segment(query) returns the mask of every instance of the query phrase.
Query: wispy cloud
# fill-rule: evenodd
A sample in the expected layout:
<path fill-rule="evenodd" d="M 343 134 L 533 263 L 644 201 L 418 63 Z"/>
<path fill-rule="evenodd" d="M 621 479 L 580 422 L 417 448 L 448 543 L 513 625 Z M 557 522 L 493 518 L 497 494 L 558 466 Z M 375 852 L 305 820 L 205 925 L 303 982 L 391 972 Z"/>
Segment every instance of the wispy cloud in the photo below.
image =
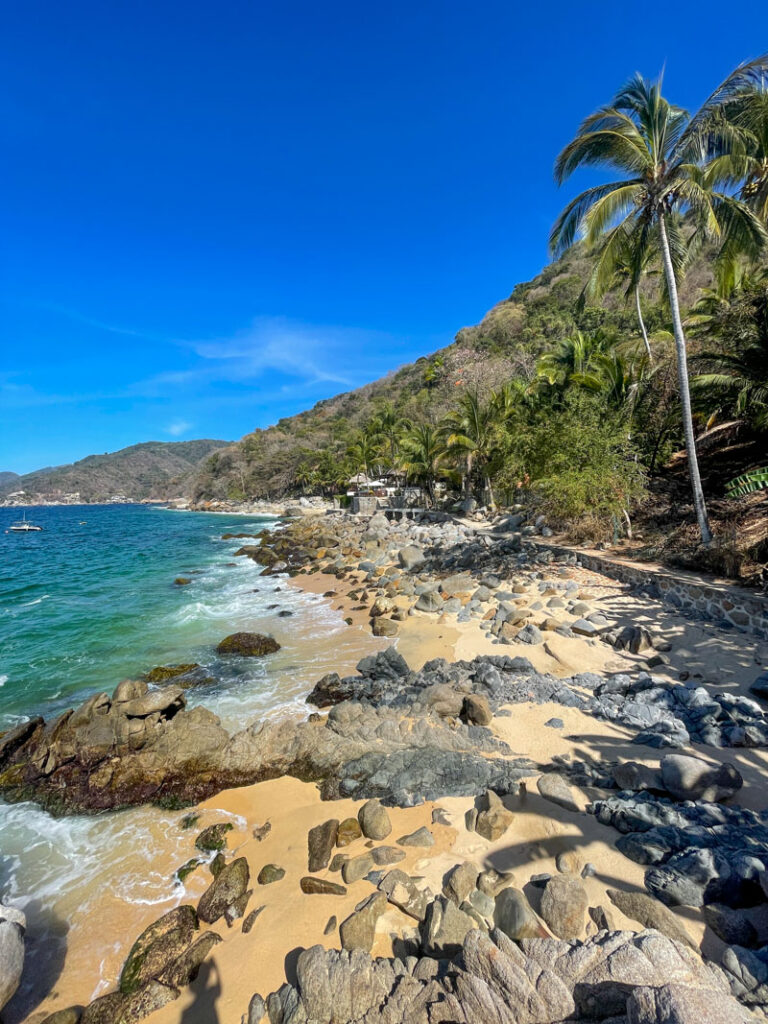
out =
<path fill-rule="evenodd" d="M 253 384 L 268 377 L 271 371 L 291 378 L 293 387 L 308 389 L 320 385 L 336 385 L 341 389 L 353 387 L 366 378 L 366 368 L 381 361 L 381 355 L 390 349 L 393 339 L 387 333 L 354 328 L 311 324 L 282 317 L 258 317 L 249 326 L 227 337 L 179 342 L 198 359 L 190 369 L 162 372 L 132 386 L 133 394 L 156 397 L 167 394 L 170 389 L 202 390 L 216 383 Z"/>
<path fill-rule="evenodd" d="M 188 432 L 192 428 L 193 424 L 184 420 L 175 420 L 168 425 L 165 429 L 165 432 L 171 436 L 178 437 Z"/>

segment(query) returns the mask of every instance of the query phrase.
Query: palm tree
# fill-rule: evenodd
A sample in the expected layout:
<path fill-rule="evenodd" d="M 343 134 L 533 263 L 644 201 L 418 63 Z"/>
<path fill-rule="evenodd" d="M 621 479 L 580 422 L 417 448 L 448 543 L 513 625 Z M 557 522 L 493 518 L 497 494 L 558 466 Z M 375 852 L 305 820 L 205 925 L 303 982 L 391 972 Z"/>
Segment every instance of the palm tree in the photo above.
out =
<path fill-rule="evenodd" d="M 701 357 L 702 362 L 710 367 L 709 372 L 696 376 L 692 382 L 695 390 L 728 407 L 739 417 L 748 421 L 759 430 L 768 430 L 768 336 L 764 335 L 743 348 L 729 352 L 704 352 Z"/>
<path fill-rule="evenodd" d="M 719 154 L 711 163 L 709 169 L 710 179 L 722 186 L 738 186 L 740 198 L 748 204 L 764 222 L 768 221 L 768 78 L 764 68 L 757 66 L 740 88 L 728 91 L 720 100 L 720 111 L 728 127 L 735 131 L 733 136 L 726 129 L 719 141 Z"/>
<path fill-rule="evenodd" d="M 403 433 L 409 426 L 408 421 L 402 418 L 395 408 L 392 402 L 386 402 L 374 416 L 369 425 L 369 432 L 380 440 L 386 449 L 390 468 L 395 469 L 397 465 L 398 446 Z"/>
<path fill-rule="evenodd" d="M 602 395 L 607 404 L 619 412 L 630 412 L 636 400 L 640 383 L 643 379 L 642 370 L 620 353 L 614 351 L 609 353 L 599 353 L 593 356 L 587 369 L 572 376 L 571 380 L 573 384 L 593 393 Z"/>
<path fill-rule="evenodd" d="M 429 424 L 418 424 L 413 426 L 403 435 L 400 445 L 400 453 L 401 463 L 407 475 L 414 479 L 425 487 L 430 503 L 434 503 L 434 487 L 436 479 L 443 474 L 443 460 L 446 453 L 445 444 L 439 431 Z"/>
<path fill-rule="evenodd" d="M 575 335 L 561 340 L 555 349 L 541 356 L 537 364 L 537 377 L 551 386 L 556 386 L 562 390 L 568 387 L 573 377 L 588 372 L 593 358 L 604 350 L 604 342 L 591 336 L 585 336 L 579 330 Z"/>
<path fill-rule="evenodd" d="M 716 192 L 701 167 L 710 140 L 713 113 L 726 98 L 745 87 L 756 67 L 768 70 L 768 56 L 740 67 L 723 83 L 693 119 L 686 111 L 669 103 L 661 94 L 661 80 L 652 83 L 637 74 L 618 93 L 610 106 L 601 108 L 582 123 L 574 140 L 559 154 L 555 167 L 555 180 L 561 184 L 582 166 L 606 165 L 619 171 L 621 179 L 587 189 L 568 204 L 552 229 L 550 242 L 555 255 L 566 251 L 582 232 L 589 245 L 605 236 L 598 258 L 598 276 L 601 264 L 610 269 L 629 236 L 642 252 L 656 234 L 672 313 L 684 434 L 695 510 L 703 544 L 709 544 L 712 538 L 697 459 L 689 387 L 686 341 L 681 318 L 674 261 L 683 254 L 686 242 L 676 225 L 675 213 L 689 212 L 697 229 L 736 244 L 745 252 L 758 252 L 764 244 L 765 232 L 757 217 L 740 201 L 727 193 Z"/>
<path fill-rule="evenodd" d="M 478 393 L 474 391 L 463 394 L 457 407 L 446 416 L 443 427 L 447 450 L 464 464 L 464 483 L 466 496 L 470 497 L 473 473 L 477 472 L 482 476 L 484 488 L 487 492 L 490 506 L 495 504 L 489 472 L 490 463 L 497 452 L 497 434 L 499 418 L 492 402 L 481 403 Z"/>
<path fill-rule="evenodd" d="M 626 301 L 633 296 L 639 326 L 650 365 L 654 362 L 647 330 L 642 311 L 640 292 L 640 285 L 643 277 L 655 272 L 650 267 L 657 255 L 653 247 L 647 244 L 641 245 L 640 237 L 627 234 L 623 244 L 613 251 L 612 263 L 608 260 L 597 260 L 580 299 L 582 304 L 587 298 L 593 300 L 601 298 L 613 284 L 625 285 L 624 296 Z"/>
<path fill-rule="evenodd" d="M 375 474 L 375 469 L 381 454 L 380 449 L 373 435 L 367 431 L 361 431 L 355 440 L 348 448 L 347 454 L 352 461 L 356 476 L 363 472 L 371 479 Z"/>

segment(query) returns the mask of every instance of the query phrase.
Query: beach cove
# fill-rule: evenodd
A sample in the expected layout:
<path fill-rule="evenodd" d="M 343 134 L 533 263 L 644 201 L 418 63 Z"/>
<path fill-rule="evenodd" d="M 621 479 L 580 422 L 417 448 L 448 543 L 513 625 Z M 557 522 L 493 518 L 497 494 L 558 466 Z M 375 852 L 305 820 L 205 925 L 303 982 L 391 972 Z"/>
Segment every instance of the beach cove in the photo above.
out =
<path fill-rule="evenodd" d="M 638 820 L 637 798 L 649 800 L 645 816 L 680 798 L 659 763 L 670 751 L 694 752 L 717 781 L 687 793 L 701 814 L 721 800 L 757 821 L 766 804 L 760 782 L 764 767 L 762 710 L 747 697 L 766 652 L 763 642 L 687 619 L 572 561 L 542 558 L 514 529 L 486 530 L 459 522 L 423 525 L 339 516 L 297 523 L 263 538 L 239 538 L 236 543 L 262 549 L 231 558 L 230 574 L 254 573 L 260 602 L 272 587 L 295 615 L 271 622 L 250 611 L 234 622 L 222 613 L 218 634 L 257 625 L 283 645 L 264 664 L 277 673 L 302 607 L 321 617 L 310 666 L 283 668 L 293 687 L 288 708 L 284 682 L 274 688 L 281 702 L 221 716 L 232 734 L 256 717 L 262 724 L 234 745 L 211 751 L 211 766 L 231 766 L 235 753 L 261 780 L 226 790 L 179 811 L 146 807 L 76 820 L 92 830 L 86 842 L 103 841 L 110 827 L 149 839 L 141 856 L 94 870 L 92 903 L 57 906 L 67 953 L 49 972 L 49 991 L 36 1003 L 28 983 L 6 1010 L 7 1020 L 40 1022 L 53 1012 L 95 1001 L 83 1019 L 98 1020 L 98 997 L 114 989 L 134 938 L 173 906 L 197 904 L 212 884 L 213 850 L 202 856 L 195 844 L 202 830 L 220 822 L 229 825 L 221 852 L 227 865 L 246 859 L 251 893 L 240 912 L 212 922 L 213 934 L 196 981 L 145 1017 L 152 1021 L 260 1021 L 254 994 L 276 992 L 285 981 L 299 987 L 292 999 L 316 998 L 300 986 L 299 949 L 340 949 L 339 925 L 349 922 L 346 946 L 384 957 L 453 956 L 475 929 L 590 943 L 606 931 L 630 937 L 652 923 L 636 903 L 617 905 L 610 892 L 644 893 L 648 882 L 640 841 L 616 848 L 627 822 Z M 654 899 L 674 888 L 675 870 L 653 888 L 654 928 L 719 962 L 730 945 L 708 906 Z M 356 818 L 370 798 L 382 799 L 390 831 L 380 839 L 358 834 L 347 844 L 332 842 L 325 865 L 308 872 L 309 830 Z M 680 976 L 712 988 L 712 1000 L 730 1000 L 735 986 L 697 960 L 679 964 Z M 674 695 L 701 691 L 712 697 L 718 733 L 703 733 Z M 746 918 L 756 944 L 767 926 L 756 903 L 728 892 L 727 897 Z M 653 688 L 669 715 L 640 723 L 637 708 Z M 117 877 L 155 886 L 150 898 L 123 898 Z M 309 875 L 345 888 L 345 893 L 306 893 L 299 883 Z M 385 880 L 394 870 L 404 872 L 411 905 Z M 43 803 L 59 769 L 31 786 Z M 193 858 L 203 860 L 175 887 L 173 873 Z M 333 850 L 360 864 L 330 871 Z M 230 681 L 225 709 L 238 700 L 238 684 Z M 278 869 L 275 881 L 257 881 L 268 864 Z M 738 725 L 755 737 L 747 744 L 732 731 Z M 320 678 L 309 707 L 302 699 Z M 86 802 L 93 795 L 86 786 L 76 797 Z M 326 655 L 319 640 L 332 634 Z M 270 1013 L 286 1001 L 274 996 Z"/>

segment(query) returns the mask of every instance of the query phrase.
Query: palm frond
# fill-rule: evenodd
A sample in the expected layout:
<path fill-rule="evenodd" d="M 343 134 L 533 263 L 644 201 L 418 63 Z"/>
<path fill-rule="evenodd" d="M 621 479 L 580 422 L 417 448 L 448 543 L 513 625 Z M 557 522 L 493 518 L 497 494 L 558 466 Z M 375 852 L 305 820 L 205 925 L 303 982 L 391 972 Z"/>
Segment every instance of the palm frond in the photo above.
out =
<path fill-rule="evenodd" d="M 756 492 L 764 488 L 768 488 L 768 466 L 750 471 L 741 475 L 728 483 L 725 488 L 727 496 L 731 498 L 736 498 L 748 495 Z"/>

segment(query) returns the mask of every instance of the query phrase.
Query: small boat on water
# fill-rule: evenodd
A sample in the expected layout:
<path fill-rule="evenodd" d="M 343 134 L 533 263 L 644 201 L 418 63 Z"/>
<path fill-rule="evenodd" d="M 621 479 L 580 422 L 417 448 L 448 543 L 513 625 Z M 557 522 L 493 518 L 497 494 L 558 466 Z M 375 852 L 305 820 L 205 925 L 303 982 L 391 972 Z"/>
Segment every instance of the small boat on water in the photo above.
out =
<path fill-rule="evenodd" d="M 8 532 L 41 532 L 43 528 L 26 520 L 26 513 L 23 513 L 23 517 L 22 520 L 12 523 L 9 528 Z"/>

